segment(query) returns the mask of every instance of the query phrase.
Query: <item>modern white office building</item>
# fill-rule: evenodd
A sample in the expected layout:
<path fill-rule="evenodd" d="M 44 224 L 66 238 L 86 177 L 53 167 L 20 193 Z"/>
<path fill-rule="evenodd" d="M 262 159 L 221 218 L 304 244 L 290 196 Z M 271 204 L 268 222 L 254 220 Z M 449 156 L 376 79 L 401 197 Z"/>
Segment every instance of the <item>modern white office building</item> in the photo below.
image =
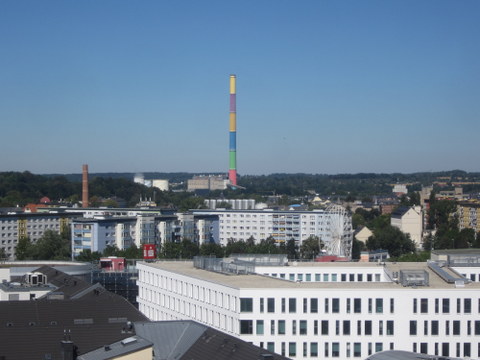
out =
<path fill-rule="evenodd" d="M 480 283 L 470 280 L 472 272 L 480 275 L 480 267 L 451 267 L 436 263 L 294 263 L 259 266 L 241 259 L 214 259 L 198 258 L 193 262 L 138 263 L 139 309 L 152 320 L 169 320 L 192 319 L 294 359 L 337 359 L 364 358 L 384 350 L 402 350 L 447 357 L 480 358 Z"/>
<path fill-rule="evenodd" d="M 351 216 L 345 209 L 339 206 L 333 206 L 325 210 L 305 211 L 278 211 L 270 209 L 260 210 L 192 210 L 194 214 L 204 214 L 219 215 L 219 238 L 221 244 L 226 245 L 230 239 L 247 241 L 251 236 L 258 242 L 269 237 L 273 237 L 277 243 L 283 243 L 291 239 L 295 240 L 298 245 L 311 236 L 315 236 L 320 238 L 329 254 L 350 257 L 353 235 Z"/>

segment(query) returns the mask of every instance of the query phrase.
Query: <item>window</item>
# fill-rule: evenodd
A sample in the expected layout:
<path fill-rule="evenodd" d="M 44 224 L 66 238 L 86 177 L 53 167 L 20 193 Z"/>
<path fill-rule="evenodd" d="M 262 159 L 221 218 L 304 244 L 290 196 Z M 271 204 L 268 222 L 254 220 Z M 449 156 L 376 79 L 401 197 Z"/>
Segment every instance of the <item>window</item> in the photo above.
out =
<path fill-rule="evenodd" d="M 435 300 L 435 313 L 437 313 L 438 315 L 439 311 L 439 300 L 437 297 Z"/>
<path fill-rule="evenodd" d="M 445 323 L 445 331 L 446 335 L 450 335 L 450 322 L 447 320 Z"/>
<path fill-rule="evenodd" d="M 442 356 L 448 357 L 449 355 L 449 343 L 442 343 Z"/>
<path fill-rule="evenodd" d="M 335 334 L 338 335 L 340 334 L 340 322 L 341 321 L 337 320 L 335 322 Z"/>
<path fill-rule="evenodd" d="M 316 342 L 312 342 L 310 345 L 310 356 L 313 357 L 317 357 L 318 355 L 318 343 Z"/>
<path fill-rule="evenodd" d="M 240 320 L 240 334 L 253 334 L 253 321 L 251 320 Z"/>
<path fill-rule="evenodd" d="M 355 274 L 349 274 L 349 280 L 350 282 L 354 282 L 355 280 Z"/>
<path fill-rule="evenodd" d="M 428 354 L 428 343 L 420 343 L 420 353 L 424 354 Z"/>
<path fill-rule="evenodd" d="M 354 313 L 361 313 L 361 299 L 359 298 L 355 298 L 354 301 Z"/>
<path fill-rule="evenodd" d="M 327 342 L 325 342 L 324 347 L 324 356 L 327 357 L 329 356 L 329 343 Z"/>
<path fill-rule="evenodd" d="M 381 298 L 377 298 L 375 302 L 376 306 L 376 313 L 383 313 L 383 299 Z"/>
<path fill-rule="evenodd" d="M 329 280 L 329 274 L 323 274 L 323 281 L 328 282 Z"/>
<path fill-rule="evenodd" d="M 256 334 L 259 335 L 263 335 L 264 333 L 264 321 L 262 320 L 257 320 L 256 323 Z"/>
<path fill-rule="evenodd" d="M 281 335 L 285 335 L 285 320 L 278 320 L 278 334 Z"/>
<path fill-rule="evenodd" d="M 357 274 L 357 281 L 359 282 L 363 282 L 363 274 Z"/>
<path fill-rule="evenodd" d="M 480 335 L 480 321 L 478 320 L 476 320 L 474 324 L 474 334 L 476 335 Z"/>
<path fill-rule="evenodd" d="M 283 298 L 281 300 L 281 312 L 284 313 L 285 313 L 286 309 L 286 300 L 287 299 Z"/>
<path fill-rule="evenodd" d="M 324 300 L 324 309 L 325 313 L 328 313 L 329 311 L 329 300 L 330 299 L 326 298 Z"/>
<path fill-rule="evenodd" d="M 333 344 L 332 342 L 332 357 L 339 357 L 339 349 L 340 347 L 338 342 L 334 342 Z"/>
<path fill-rule="evenodd" d="M 346 300 L 346 313 L 350 313 L 351 311 L 351 300 L 352 299 L 348 298 Z"/>
<path fill-rule="evenodd" d="M 438 335 L 439 333 L 439 324 L 438 320 L 432 320 L 431 323 L 431 335 Z"/>
<path fill-rule="evenodd" d="M 457 313 L 461 313 L 461 299 L 459 298 L 457 298 L 456 305 Z"/>
<path fill-rule="evenodd" d="M 413 300 L 413 313 L 417 313 L 417 300 L 415 297 Z"/>
<path fill-rule="evenodd" d="M 427 313 L 428 313 L 428 300 L 427 298 L 424 298 L 420 299 L 420 312 L 424 314 Z"/>
<path fill-rule="evenodd" d="M 331 281 L 333 282 L 337 282 L 337 274 L 332 274 L 331 277 Z"/>
<path fill-rule="evenodd" d="M 275 333 L 275 320 L 271 320 L 270 333 L 272 335 L 276 334 Z"/>
<path fill-rule="evenodd" d="M 417 335 L 417 321 L 413 320 L 411 320 L 410 323 L 410 335 Z"/>
<path fill-rule="evenodd" d="M 383 343 L 375 343 L 375 352 L 382 352 L 383 350 Z"/>
<path fill-rule="evenodd" d="M 463 353 L 463 357 L 471 357 L 471 344 L 469 343 L 464 343 L 463 349 L 464 355 Z"/>
<path fill-rule="evenodd" d="M 372 335 L 372 321 L 370 320 L 366 320 L 365 323 L 365 329 L 364 334 L 367 335 Z"/>
<path fill-rule="evenodd" d="M 388 320 L 386 323 L 387 327 L 386 330 L 386 334 L 389 335 L 394 335 L 394 322 L 392 320 Z"/>
<path fill-rule="evenodd" d="M 343 335 L 350 335 L 350 321 L 348 320 L 344 320 L 343 323 Z"/>
<path fill-rule="evenodd" d="M 368 300 L 368 313 L 372 313 L 372 300 L 370 297 Z"/>
<path fill-rule="evenodd" d="M 471 312 L 471 299 L 469 298 L 465 298 L 464 301 L 464 313 L 466 314 L 470 314 Z"/>
<path fill-rule="evenodd" d="M 311 274 L 306 274 L 306 281 L 311 281 Z"/>
<path fill-rule="evenodd" d="M 424 335 L 428 335 L 428 322 L 426 319 L 424 322 Z"/>
<path fill-rule="evenodd" d="M 394 298 L 390 298 L 390 313 L 394 313 Z"/>
<path fill-rule="evenodd" d="M 289 356 L 293 357 L 296 356 L 296 343 L 294 342 L 289 342 Z"/>
<path fill-rule="evenodd" d="M 299 329 L 300 336 L 301 335 L 306 335 L 307 333 L 307 321 L 305 320 L 300 320 Z"/>
<path fill-rule="evenodd" d="M 295 335 L 296 335 L 296 332 L 297 324 L 296 320 L 293 320 L 292 323 L 292 334 Z"/>
<path fill-rule="evenodd" d="M 354 349 L 353 353 L 354 357 L 360 357 L 361 355 L 361 343 L 354 343 Z"/>
<path fill-rule="evenodd" d="M 253 310 L 253 299 L 251 298 L 240 298 L 240 311 L 243 312 L 252 312 Z"/>
<path fill-rule="evenodd" d="M 453 335 L 460 335 L 460 321 L 456 320 L 454 320 L 453 323 Z"/>
<path fill-rule="evenodd" d="M 296 298 L 289 298 L 289 313 L 295 313 L 296 311 Z"/>
<path fill-rule="evenodd" d="M 339 313 L 340 303 L 340 302 L 338 298 L 333 298 L 332 301 L 332 312 L 335 313 Z"/>
<path fill-rule="evenodd" d="M 267 350 L 271 352 L 275 352 L 275 349 L 274 342 L 267 342 Z"/>
<path fill-rule="evenodd" d="M 329 327 L 328 320 L 322 320 L 321 323 L 321 334 L 324 335 L 328 335 L 329 333 Z"/>
<path fill-rule="evenodd" d="M 347 278 L 346 274 L 341 274 L 341 280 L 342 282 L 346 282 Z"/>
<path fill-rule="evenodd" d="M 361 320 L 357 320 L 357 335 L 361 335 L 362 331 L 362 324 Z"/>
<path fill-rule="evenodd" d="M 267 301 L 267 311 L 270 313 L 274 313 L 275 311 L 275 298 L 268 298 Z"/>
<path fill-rule="evenodd" d="M 320 282 L 321 280 L 320 274 L 315 274 L 315 280 L 316 282 Z"/>
<path fill-rule="evenodd" d="M 264 298 L 260 298 L 260 312 L 263 313 L 264 311 Z"/>
<path fill-rule="evenodd" d="M 314 320 L 314 335 L 318 335 L 318 320 Z"/>
<path fill-rule="evenodd" d="M 313 313 L 317 313 L 318 311 L 318 299 L 316 298 L 311 298 L 310 301 L 310 312 Z"/>
<path fill-rule="evenodd" d="M 303 298 L 303 313 L 307 313 L 308 311 L 308 300 L 307 298 Z"/>
<path fill-rule="evenodd" d="M 449 313 L 450 311 L 450 299 L 448 298 L 443 298 L 442 301 L 442 313 Z"/>
<path fill-rule="evenodd" d="M 383 322 L 381 319 L 379 322 L 379 335 L 383 335 Z"/>

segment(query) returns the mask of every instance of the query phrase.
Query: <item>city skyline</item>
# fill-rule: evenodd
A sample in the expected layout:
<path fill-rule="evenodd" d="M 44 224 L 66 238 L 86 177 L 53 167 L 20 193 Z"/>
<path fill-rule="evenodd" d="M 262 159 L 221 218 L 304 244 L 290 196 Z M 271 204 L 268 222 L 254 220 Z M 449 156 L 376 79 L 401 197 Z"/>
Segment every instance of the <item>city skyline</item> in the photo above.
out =
<path fill-rule="evenodd" d="M 92 173 L 111 172 L 229 172 L 229 74 L 237 75 L 237 168 L 240 175 L 300 172 L 326 174 L 368 172 L 385 173 L 453 170 L 478 171 L 480 95 L 480 26 L 478 19 L 480 4 L 476 1 L 362 1 L 304 1 L 300 2 L 276 1 L 229 3 L 218 1 L 202 2 L 108 1 L 62 2 L 17 1 L 0 3 L 1 56 L 0 117 L 2 121 L 0 171 L 30 171 L 34 173 L 78 173 L 82 164 L 88 164 Z"/>

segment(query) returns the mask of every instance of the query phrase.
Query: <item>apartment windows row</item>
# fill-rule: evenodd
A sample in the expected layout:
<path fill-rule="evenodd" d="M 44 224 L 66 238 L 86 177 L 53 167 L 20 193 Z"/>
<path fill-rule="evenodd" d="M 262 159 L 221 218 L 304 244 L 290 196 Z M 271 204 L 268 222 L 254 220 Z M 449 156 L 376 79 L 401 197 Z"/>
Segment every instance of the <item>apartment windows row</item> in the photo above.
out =
<path fill-rule="evenodd" d="M 395 313 L 395 302 L 394 298 L 385 299 L 381 298 L 370 298 L 366 299 L 358 298 L 348 298 L 344 299 L 336 298 L 301 298 L 301 313 L 319 313 L 321 302 L 323 302 L 323 313 L 340 313 L 340 312 L 361 314 L 366 312 L 382 314 L 388 312 Z M 297 309 L 297 298 L 258 298 L 258 310 L 261 314 L 265 312 L 274 313 L 279 309 L 281 313 L 295 313 L 300 309 Z M 240 298 L 240 312 L 254 312 L 254 303 L 253 298 Z M 389 308 L 384 309 L 385 305 Z"/>
<path fill-rule="evenodd" d="M 440 313 L 449 314 L 453 308 L 453 304 L 455 304 L 456 312 L 458 314 L 464 313 L 465 314 L 472 314 L 472 298 L 456 298 L 458 299 L 443 298 L 441 299 L 437 298 L 433 300 L 435 313 Z M 420 299 L 413 299 L 413 313 L 418 313 L 427 314 L 429 311 L 429 302 L 430 302 L 428 298 L 422 298 Z M 478 307 L 480 313 L 480 298 L 479 300 Z"/>
<path fill-rule="evenodd" d="M 463 343 L 459 342 L 451 343 L 445 342 L 441 343 L 437 342 L 429 346 L 429 344 L 425 342 L 419 343 L 412 343 L 412 351 L 418 353 L 429 354 L 433 354 L 437 356 L 441 356 L 446 357 L 454 356 L 458 358 L 463 357 L 465 358 L 472 357 L 472 342 L 466 342 Z M 477 356 L 480 356 L 480 343 L 477 343 Z"/>
<path fill-rule="evenodd" d="M 240 321 L 240 334 L 245 335 L 320 335 L 328 336 L 329 335 L 357 335 L 361 336 L 366 335 L 377 335 L 381 336 L 386 335 L 388 336 L 395 335 L 394 324 L 394 320 L 379 320 L 376 324 L 375 333 L 374 330 L 374 321 L 370 320 L 360 320 L 356 321 L 350 320 L 316 320 L 312 321 L 304 320 L 260 320 L 252 320 L 246 319 Z"/>
<path fill-rule="evenodd" d="M 368 355 L 370 355 L 374 352 L 380 352 L 384 350 L 384 344 L 381 342 L 363 344 L 359 342 L 349 342 L 341 345 L 339 342 L 327 342 L 323 343 L 315 342 L 269 342 L 265 343 L 260 341 L 260 347 L 265 347 L 269 351 L 279 353 L 283 356 L 296 357 L 301 355 L 304 357 L 322 357 L 326 358 L 351 357 L 362 357 L 362 346 L 367 348 Z M 393 350 L 393 343 L 390 343 L 390 349 Z"/>
<path fill-rule="evenodd" d="M 321 282 L 381 282 L 382 277 L 380 273 L 369 273 L 365 274 L 361 273 L 340 273 L 342 274 L 334 273 L 288 273 L 290 274 L 282 273 L 272 273 L 270 274 L 263 274 L 266 275 L 283 279 L 287 279 L 291 281 Z"/>
<path fill-rule="evenodd" d="M 472 320 L 463 321 L 463 330 L 462 327 L 462 322 L 459 320 L 447 320 L 443 321 L 437 320 L 430 320 L 432 321 L 424 320 L 423 322 L 418 320 L 411 320 L 409 323 L 409 334 L 412 335 L 434 335 L 434 336 L 442 334 L 449 336 L 450 335 L 480 335 L 480 320 L 470 321 Z"/>

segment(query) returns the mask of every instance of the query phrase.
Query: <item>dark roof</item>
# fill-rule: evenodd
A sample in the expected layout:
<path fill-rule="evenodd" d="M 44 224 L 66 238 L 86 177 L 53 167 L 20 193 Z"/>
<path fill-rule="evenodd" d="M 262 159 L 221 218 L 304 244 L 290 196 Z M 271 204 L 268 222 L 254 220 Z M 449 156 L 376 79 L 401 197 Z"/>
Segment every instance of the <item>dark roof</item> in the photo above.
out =
<path fill-rule="evenodd" d="M 45 274 L 47 277 L 47 283 L 52 285 L 56 287 L 56 293 L 62 293 L 66 299 L 76 296 L 75 295 L 91 288 L 93 289 L 91 284 L 79 278 L 65 273 L 61 271 L 46 265 L 35 270 L 35 272 L 39 272 Z M 101 291 L 106 291 L 103 287 Z M 44 296 L 48 298 L 48 294 Z"/>
<path fill-rule="evenodd" d="M 154 348 L 155 360 L 171 360 L 175 359 L 182 360 L 223 360 L 260 359 L 262 354 L 268 354 L 268 359 L 277 360 L 282 360 L 288 358 L 273 353 L 230 335 L 196 322 L 189 320 L 181 321 L 139 322 L 134 324 L 136 334 L 154 343 Z"/>
<path fill-rule="evenodd" d="M 66 295 L 64 300 L 53 300 L 46 297 L 37 300 L 25 301 L 0 301 L 0 359 L 3 355 L 7 359 L 44 359 L 49 353 L 51 359 L 61 359 L 61 351 L 60 342 L 65 339 L 65 333 L 69 334 L 69 338 L 78 348 L 78 353 L 82 354 L 101 347 L 101 346 L 119 341 L 133 335 L 133 329 L 129 329 L 128 322 L 147 321 L 147 318 L 124 298 L 103 289 L 99 290 L 98 285 L 91 287 L 84 286 L 84 281 L 77 279 L 77 284 L 73 286 L 73 281 L 58 288 L 56 292 L 63 291 Z M 47 274 L 47 282 L 49 274 L 56 274 L 51 278 L 53 283 L 58 283 L 69 276 L 59 271 L 40 268 L 39 270 Z"/>
<path fill-rule="evenodd" d="M 399 206 L 391 213 L 391 217 L 400 218 L 407 212 L 411 209 L 410 207 L 400 206 Z"/>

